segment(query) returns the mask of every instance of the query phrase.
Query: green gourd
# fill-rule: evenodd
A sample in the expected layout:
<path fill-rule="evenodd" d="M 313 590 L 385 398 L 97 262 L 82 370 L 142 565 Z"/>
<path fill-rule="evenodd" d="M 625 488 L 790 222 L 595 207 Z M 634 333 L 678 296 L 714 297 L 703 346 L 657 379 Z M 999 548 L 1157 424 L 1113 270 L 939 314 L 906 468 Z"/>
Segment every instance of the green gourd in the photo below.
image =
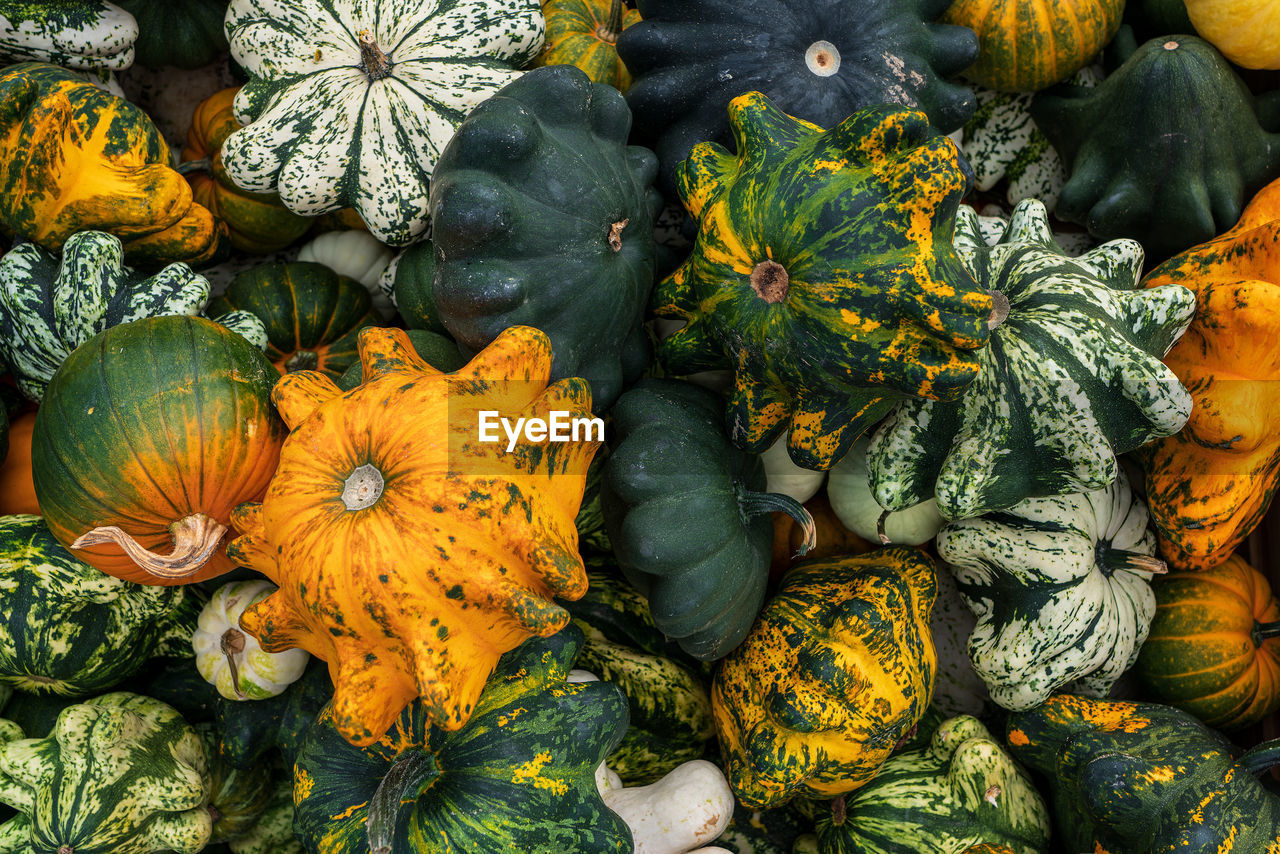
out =
<path fill-rule="evenodd" d="M 217 698 L 215 705 L 221 755 L 232 767 L 246 769 L 265 763 L 274 749 L 279 749 L 288 767 L 294 762 L 304 737 L 333 695 L 333 687 L 325 662 L 313 657 L 300 679 L 289 686 L 282 694 L 268 699 L 245 702 Z"/>
<path fill-rule="evenodd" d="M 183 69 L 194 69 L 207 65 L 226 53 L 228 45 L 223 26 L 228 0 L 114 0 L 137 20 L 139 34 L 135 46 L 137 63 L 154 68 L 171 66 Z"/>

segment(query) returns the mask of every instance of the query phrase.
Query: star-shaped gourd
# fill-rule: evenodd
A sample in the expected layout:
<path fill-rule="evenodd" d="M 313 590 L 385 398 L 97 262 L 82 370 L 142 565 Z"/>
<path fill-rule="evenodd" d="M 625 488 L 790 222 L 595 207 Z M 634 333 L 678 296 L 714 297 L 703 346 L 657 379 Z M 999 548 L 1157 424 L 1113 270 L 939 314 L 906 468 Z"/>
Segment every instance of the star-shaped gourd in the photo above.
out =
<path fill-rule="evenodd" d="M 660 355 L 669 372 L 679 374 L 726 367 L 735 369 L 735 385 L 726 415 L 731 437 L 743 449 L 760 454 L 789 428 L 788 452 L 799 465 L 825 470 L 841 458 L 856 438 L 907 395 L 952 400 L 975 378 L 993 302 L 966 272 L 951 244 L 953 223 L 969 180 L 957 147 L 945 137 L 932 135 L 924 113 L 888 106 L 861 109 L 831 131 L 788 116 L 757 91 L 737 97 L 728 107 L 738 155 L 710 142 L 699 145 L 677 169 L 677 185 L 699 232 L 690 259 L 659 285 L 653 308 L 659 316 L 687 320 L 687 325 L 661 344 Z"/>
<path fill-rule="evenodd" d="M 551 598 L 577 599 L 588 585 L 574 525 L 597 441 L 531 441 L 524 435 L 509 454 L 506 441 L 486 442 L 478 426 L 483 411 L 507 418 L 589 417 L 592 406 L 587 381 L 573 377 L 548 385 L 553 354 L 545 334 L 529 327 L 511 327 L 457 373 L 441 374 L 416 355 L 403 330 L 366 328 L 358 339 L 364 382 L 345 394 L 323 373 L 293 372 L 281 379 L 271 395 L 291 431 L 282 451 L 280 465 L 261 504 L 240 505 L 233 520 L 242 535 L 228 549 L 245 565 L 264 573 L 281 589 L 245 611 L 240 623 L 270 653 L 298 646 L 327 661 L 334 684 L 333 725 L 353 744 L 368 745 L 381 736 L 410 701 L 420 697 L 432 724 L 451 731 L 464 725 L 499 657 L 531 636 L 551 636 L 569 622 L 569 614 Z"/>
<path fill-rule="evenodd" d="M 981 368 L 976 381 L 954 402 L 904 401 L 872 437 L 867 456 L 873 492 L 881 506 L 896 511 L 936 497 L 939 511 L 947 519 L 967 518 L 1014 506 L 1026 498 L 1089 492 L 1109 486 L 1117 476 L 1116 456 L 1179 430 L 1191 413 L 1191 397 L 1161 358 L 1186 329 L 1195 312 L 1195 294 L 1180 285 L 1136 290 L 1143 259 L 1142 246 L 1131 240 L 1111 241 L 1076 259 L 1067 256 L 1054 241 L 1043 204 L 1035 200 L 1020 202 L 998 241 L 983 239 L 999 221 L 983 221 L 968 208 L 957 219 L 956 247 L 972 275 L 998 299 L 989 345 L 977 355 Z"/>

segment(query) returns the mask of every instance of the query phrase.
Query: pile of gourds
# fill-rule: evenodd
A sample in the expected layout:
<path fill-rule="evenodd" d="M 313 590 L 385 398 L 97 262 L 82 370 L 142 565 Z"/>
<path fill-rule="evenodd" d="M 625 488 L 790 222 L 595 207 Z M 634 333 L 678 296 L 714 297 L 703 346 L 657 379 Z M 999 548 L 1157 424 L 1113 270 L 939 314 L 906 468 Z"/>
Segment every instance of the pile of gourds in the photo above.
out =
<path fill-rule="evenodd" d="M 1274 0 L 423 0 L 0 0 L 0 851 L 36 854 L 414 854 L 418 852 L 972 854 L 1280 852 L 1280 739 L 1280 606 L 1254 557 L 1280 471 L 1280 1 Z"/>

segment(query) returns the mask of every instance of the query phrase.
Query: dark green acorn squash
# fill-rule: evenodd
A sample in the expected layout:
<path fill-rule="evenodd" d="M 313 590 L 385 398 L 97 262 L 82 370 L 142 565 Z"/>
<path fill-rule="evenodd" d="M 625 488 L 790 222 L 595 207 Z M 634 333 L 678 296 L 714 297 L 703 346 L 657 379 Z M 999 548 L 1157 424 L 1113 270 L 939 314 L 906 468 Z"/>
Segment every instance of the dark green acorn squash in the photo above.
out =
<path fill-rule="evenodd" d="M 388 294 L 398 313 L 409 330 L 426 330 L 447 335 L 447 330 L 442 321 L 435 303 L 434 290 L 435 269 L 434 248 L 430 240 L 424 240 L 411 246 L 393 258 L 380 276 L 379 287 Z"/>
<path fill-rule="evenodd" d="M 1280 797 L 1263 785 L 1256 776 L 1280 762 L 1280 741 L 1267 742 L 1237 759 L 1238 749 L 1188 714 L 1168 706 L 1096 700 L 1059 694 L 1035 709 L 1010 716 L 1006 735 L 1013 755 L 1046 778 L 1064 851 L 1133 854 L 1269 854 L 1280 851 Z"/>
<path fill-rule="evenodd" d="M 216 704 L 216 713 L 221 755 L 233 768 L 248 768 L 263 763 L 272 749 L 279 749 L 287 766 L 292 766 L 305 736 L 333 695 L 333 687 L 326 662 L 313 656 L 299 681 L 292 683 L 280 696 L 248 702 L 234 701 L 219 697 Z"/>
<path fill-rule="evenodd" d="M 132 14 L 138 23 L 138 37 L 135 43 L 136 63 L 153 68 L 172 66 L 185 69 L 193 69 L 210 64 L 229 49 L 223 26 L 229 0 L 112 0 L 119 6 Z"/>
<path fill-rule="evenodd" d="M 975 110 L 973 92 L 946 79 L 970 65 L 978 56 L 978 39 L 970 28 L 932 24 L 952 0 L 847 0 L 836 5 L 825 0 L 638 0 L 642 20 L 626 29 L 617 41 L 618 53 L 635 80 L 626 95 L 635 117 L 638 141 L 658 151 L 666 191 L 670 193 L 676 165 L 700 142 L 711 141 L 726 145 L 732 141 L 724 110 L 733 98 L 753 90 L 761 92 L 792 116 L 831 128 L 861 108 L 888 103 L 919 109 L 944 133 L 958 129 Z"/>
<path fill-rule="evenodd" d="M 794 499 L 766 492 L 766 478 L 760 458 L 735 449 L 723 432 L 720 397 L 706 389 L 680 380 L 644 379 L 620 398 L 612 411 L 611 449 L 602 477 L 601 498 L 608 533 L 619 565 L 630 582 L 648 598 L 654 624 L 692 656 L 706 661 L 721 658 L 742 641 L 763 604 L 772 550 L 772 510 L 786 511 L 807 528 L 812 546 L 813 521 Z"/>
<path fill-rule="evenodd" d="M 119 689 L 157 699 L 173 707 L 192 725 L 215 721 L 215 713 L 220 697 L 216 688 L 202 678 L 197 670 L 190 636 L 183 639 L 183 656 L 154 659 L 135 675 L 121 685 Z M 207 600 L 205 595 L 194 608 L 197 615 Z M 182 588 L 190 594 L 196 589 L 193 585 Z"/>
<path fill-rule="evenodd" d="M 604 682 L 566 683 L 584 638 L 580 630 L 570 625 L 548 639 L 532 639 L 503 656 L 466 724 L 453 732 L 431 727 L 418 702 L 407 708 L 383 738 L 364 749 L 351 746 L 334 728 L 328 709 L 307 735 L 295 765 L 295 831 L 311 854 L 354 854 L 372 849 L 394 854 L 433 854 L 510 851 L 525 854 L 600 854 L 632 851 L 631 830 L 602 801 L 595 784 L 595 768 L 620 741 L 627 726 L 627 702 L 619 688 Z"/>
<path fill-rule="evenodd" d="M 610 86 L 594 83 L 573 66 L 551 66 L 530 71 L 481 104 L 465 120 L 440 157 L 433 174 L 430 201 L 436 264 L 432 297 L 442 323 L 469 355 L 480 351 L 511 325 L 541 328 L 550 338 L 554 354 L 551 378 L 582 377 L 590 381 L 595 411 L 603 411 L 646 369 L 651 353 L 643 316 L 655 278 L 654 219 L 662 203 L 652 186 L 657 164 L 649 150 L 625 144 L 632 120 L 622 96 Z"/>
<path fill-rule="evenodd" d="M 1123 237 L 1136 238 L 1154 260 L 1161 260 L 1227 230 L 1239 219 L 1245 200 L 1280 173 L 1280 136 L 1262 130 L 1249 89 L 1212 45 L 1194 36 L 1175 35 L 1158 37 L 1142 45 L 1096 89 L 1060 85 L 1036 96 L 1031 107 L 1032 118 L 1065 160 L 1071 173 L 1054 212 L 1061 218 L 1085 226 L 1093 236 L 1105 240 Z"/>

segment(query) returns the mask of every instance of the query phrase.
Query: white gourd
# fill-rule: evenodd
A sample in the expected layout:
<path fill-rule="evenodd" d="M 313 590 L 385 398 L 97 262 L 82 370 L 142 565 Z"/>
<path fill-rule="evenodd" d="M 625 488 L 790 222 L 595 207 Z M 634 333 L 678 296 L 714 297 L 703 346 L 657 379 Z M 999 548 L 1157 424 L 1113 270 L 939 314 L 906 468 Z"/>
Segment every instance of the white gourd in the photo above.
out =
<path fill-rule="evenodd" d="M 885 511 L 877 502 L 870 487 L 866 455 L 868 440 L 865 436 L 856 441 L 844 458 L 829 471 L 827 485 L 828 498 L 833 511 L 845 527 L 872 543 L 880 541 L 880 518 Z M 889 543 L 904 545 L 921 545 L 934 538 L 944 521 L 938 512 L 935 500 L 930 499 L 912 507 L 890 513 L 884 517 L 883 532 Z"/>
<path fill-rule="evenodd" d="M 375 310 L 385 319 L 390 318 L 396 310 L 388 294 L 379 285 L 380 280 L 396 254 L 366 231 L 347 230 L 322 233 L 301 247 L 296 260 L 323 264 L 335 272 L 361 283 L 370 293 Z"/>
<path fill-rule="evenodd" d="M 301 677 L 310 655 L 299 648 L 277 653 L 269 653 L 261 649 L 256 639 L 240 628 L 239 619 L 246 609 L 275 592 L 277 588 L 267 580 L 229 582 L 217 590 L 202 610 L 192 641 L 198 670 L 203 678 L 216 687 L 220 695 L 229 700 L 264 699 L 278 695 Z"/>
<path fill-rule="evenodd" d="M 796 465 L 791 459 L 787 451 L 787 434 L 784 433 L 761 457 L 767 477 L 767 492 L 787 495 L 798 502 L 803 503 L 813 497 L 821 487 L 827 476 L 826 472 L 810 470 Z"/>

